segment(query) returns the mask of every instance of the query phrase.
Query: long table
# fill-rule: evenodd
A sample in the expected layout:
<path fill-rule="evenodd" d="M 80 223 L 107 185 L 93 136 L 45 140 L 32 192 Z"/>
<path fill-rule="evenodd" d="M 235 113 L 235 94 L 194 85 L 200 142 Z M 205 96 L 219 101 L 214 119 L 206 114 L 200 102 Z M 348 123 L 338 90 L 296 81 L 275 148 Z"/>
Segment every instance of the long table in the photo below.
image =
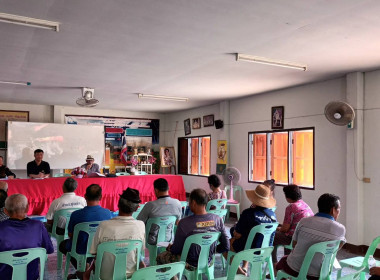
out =
<path fill-rule="evenodd" d="M 104 177 L 92 178 L 75 178 L 78 182 L 78 187 L 75 192 L 77 195 L 84 196 L 86 188 L 92 184 L 99 184 L 102 188 L 103 196 L 100 205 L 113 211 L 116 211 L 120 193 L 128 187 L 134 188 L 139 190 L 141 199 L 143 203 L 156 199 L 153 189 L 153 181 L 159 178 L 165 178 L 169 184 L 169 193 L 171 197 L 184 201 L 186 200 L 186 194 L 182 177 L 177 175 L 137 175 L 113 177 L 108 178 Z M 45 215 L 52 201 L 62 195 L 62 186 L 66 178 L 50 178 L 38 180 L 32 179 L 15 179 L 7 181 L 9 186 L 8 195 L 19 193 L 23 194 L 28 198 L 29 204 L 29 208 L 28 215 Z"/>

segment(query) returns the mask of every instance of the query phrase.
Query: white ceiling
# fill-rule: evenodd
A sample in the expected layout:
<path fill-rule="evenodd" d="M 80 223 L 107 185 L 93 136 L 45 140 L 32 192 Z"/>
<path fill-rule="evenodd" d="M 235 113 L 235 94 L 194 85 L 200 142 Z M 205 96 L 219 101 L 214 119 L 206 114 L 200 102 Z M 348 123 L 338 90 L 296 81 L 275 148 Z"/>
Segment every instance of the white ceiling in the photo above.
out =
<path fill-rule="evenodd" d="M 350 72 L 380 68 L 380 1 L 336 0 L 286 0 L 280 1 L 242 0 L 32 0 L 0 0 L 0 12 L 61 22 L 59 32 L 15 25 L 0 22 L 0 81 L 29 81 L 33 83 L 30 87 L 0 84 L 0 102 L 76 106 L 75 101 L 81 94 L 79 87 L 95 87 L 95 97 L 101 101 L 97 108 L 157 112 L 165 112 L 197 107 L 221 101 L 341 76 Z M 234 61 L 236 52 L 307 64 L 307 72 L 252 63 Z M 190 102 L 139 100 L 136 93 L 189 97 Z"/>

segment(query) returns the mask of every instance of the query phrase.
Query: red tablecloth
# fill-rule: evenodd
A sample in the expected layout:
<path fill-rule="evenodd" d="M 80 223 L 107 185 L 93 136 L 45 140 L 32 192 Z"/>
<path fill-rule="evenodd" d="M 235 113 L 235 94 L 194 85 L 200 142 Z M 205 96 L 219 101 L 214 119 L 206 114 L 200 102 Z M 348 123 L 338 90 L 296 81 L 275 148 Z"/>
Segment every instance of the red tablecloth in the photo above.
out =
<path fill-rule="evenodd" d="M 170 189 L 169 193 L 171 197 L 176 198 L 182 201 L 186 201 L 186 195 L 182 176 L 174 175 L 133 175 L 131 176 L 123 176 L 111 178 L 102 177 L 96 178 L 75 178 L 78 182 L 78 187 L 75 192 L 77 195 L 84 196 L 86 188 L 91 184 L 99 184 L 103 190 L 103 197 L 101 201 L 101 206 L 109 209 L 116 212 L 119 195 L 128 187 L 134 188 L 139 190 L 142 203 L 156 199 L 153 189 L 153 181 L 159 178 L 164 178 L 168 181 Z M 29 202 L 29 208 L 28 215 L 45 215 L 52 201 L 62 195 L 62 186 L 66 178 L 48 178 L 43 180 L 23 179 L 7 180 L 9 186 L 8 195 L 19 193 L 26 195 Z"/>

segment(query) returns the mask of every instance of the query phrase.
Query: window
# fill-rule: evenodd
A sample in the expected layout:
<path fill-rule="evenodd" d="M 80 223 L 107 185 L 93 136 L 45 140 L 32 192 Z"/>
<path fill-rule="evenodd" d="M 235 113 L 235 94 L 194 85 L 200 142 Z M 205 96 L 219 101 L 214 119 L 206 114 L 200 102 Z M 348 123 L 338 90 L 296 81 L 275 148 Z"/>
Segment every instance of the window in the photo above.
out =
<path fill-rule="evenodd" d="M 179 167 L 178 165 L 179 174 L 210 176 L 210 156 L 211 136 L 201 136 L 199 137 L 186 137 L 178 139 L 178 148 L 179 154 L 178 161 Z"/>
<path fill-rule="evenodd" d="M 254 182 L 262 182 L 268 179 L 275 179 L 276 183 L 280 185 L 296 184 L 303 187 L 310 188 L 314 188 L 314 128 L 308 128 L 304 129 L 300 129 L 262 132 L 253 132 L 249 133 L 249 168 L 250 172 L 249 177 L 249 181 Z"/>

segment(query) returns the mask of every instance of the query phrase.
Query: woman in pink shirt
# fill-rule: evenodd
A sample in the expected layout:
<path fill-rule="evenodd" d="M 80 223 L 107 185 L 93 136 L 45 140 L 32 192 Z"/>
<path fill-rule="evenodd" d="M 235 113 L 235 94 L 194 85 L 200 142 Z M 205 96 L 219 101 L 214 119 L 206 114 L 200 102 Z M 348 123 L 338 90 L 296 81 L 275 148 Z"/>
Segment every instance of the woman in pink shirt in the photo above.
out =
<path fill-rule="evenodd" d="M 301 191 L 297 185 L 288 185 L 283 188 L 286 200 L 290 204 L 286 207 L 284 220 L 282 226 L 277 228 L 277 229 L 273 243 L 273 246 L 280 245 L 288 245 L 291 243 L 294 232 L 298 223 L 302 218 L 307 217 L 315 215 L 314 214 L 311 208 L 302 200 L 302 196 Z M 274 265 L 274 267 L 277 262 L 277 253 L 275 248 L 272 253 L 272 258 Z M 288 255 L 290 252 L 290 250 L 286 249 L 284 255 Z"/>

